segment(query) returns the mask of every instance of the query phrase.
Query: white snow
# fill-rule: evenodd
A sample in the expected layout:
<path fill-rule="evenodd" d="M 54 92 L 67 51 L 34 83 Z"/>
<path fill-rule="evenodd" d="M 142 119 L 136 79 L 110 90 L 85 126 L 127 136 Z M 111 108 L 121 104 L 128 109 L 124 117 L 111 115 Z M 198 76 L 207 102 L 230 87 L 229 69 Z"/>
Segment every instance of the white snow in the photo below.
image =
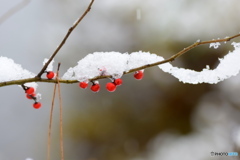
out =
<path fill-rule="evenodd" d="M 230 52 L 221 59 L 222 58 L 219 59 L 220 63 L 219 64 L 215 69 L 211 70 L 208 67 L 199 72 L 193 70 L 175 67 L 168 63 L 169 67 L 162 67 L 162 65 L 158 65 L 163 71 L 171 74 L 175 77 L 179 79 L 180 82 L 193 84 L 204 83 L 215 84 L 228 78 L 235 76 L 239 73 L 240 69 L 239 61 L 240 59 L 240 47 L 235 47 L 239 45 L 234 45 L 235 49 L 234 51 Z"/>
<path fill-rule="evenodd" d="M 164 58 L 160 56 L 155 55 L 157 54 L 152 54 L 148 52 L 144 52 L 140 51 L 138 52 L 134 52 L 130 54 L 129 53 L 128 63 L 126 67 L 126 71 L 131 69 L 139 67 L 145 65 L 157 62 L 164 60 Z"/>
<path fill-rule="evenodd" d="M 15 63 L 12 59 L 5 57 L 0 56 L 0 82 L 10 81 L 13 80 L 17 80 L 29 78 L 33 78 L 35 75 L 35 74 L 30 72 L 27 70 L 22 68 L 21 65 Z"/>
<path fill-rule="evenodd" d="M 120 78 L 125 71 L 145 65 L 157 62 L 164 60 L 164 58 L 160 56 L 146 52 L 138 51 L 140 52 L 134 52 L 130 54 L 126 53 L 112 52 L 96 52 L 92 54 L 88 54 L 86 57 L 79 61 L 77 66 L 68 69 L 68 71 L 63 75 L 62 79 L 71 80 L 86 81 L 89 79 L 102 75 L 110 75 L 114 78 Z M 163 64 L 159 65 L 159 68 L 168 73 L 179 79 L 180 82 L 193 84 L 206 83 L 215 84 L 239 73 L 240 69 L 239 61 L 240 59 L 240 47 L 239 43 L 233 43 L 235 50 L 228 53 L 223 59 L 219 59 L 220 63 L 216 68 L 212 70 L 207 66 L 200 72 L 188 69 L 175 67 L 168 63 Z"/>
<path fill-rule="evenodd" d="M 121 77 L 126 67 L 126 64 L 128 56 L 127 54 L 123 54 L 116 52 L 105 52 L 107 53 L 101 52 L 96 52 L 92 54 L 89 54 L 84 58 L 78 62 L 78 65 L 72 68 L 68 69 L 67 73 L 63 74 L 63 79 L 73 79 L 81 81 L 85 81 L 100 75 L 111 75 L 114 77 Z"/>
<path fill-rule="evenodd" d="M 4 82 L 8 81 L 24 79 L 31 78 L 35 77 L 35 74 L 30 72 L 27 70 L 22 68 L 21 65 L 15 63 L 12 59 L 5 57 L 0 56 L 0 82 Z M 37 87 L 37 83 L 31 82 L 33 83 L 26 83 L 25 85 L 29 87 L 33 87 L 35 88 Z"/>
<path fill-rule="evenodd" d="M 143 65 L 152 63 L 163 60 L 163 58 L 158 56 L 154 54 L 151 54 L 147 52 L 143 52 L 139 51 L 140 52 L 135 52 L 131 54 L 126 53 L 112 52 L 96 52 L 92 54 L 89 54 L 84 58 L 78 62 L 78 65 L 72 68 L 69 68 L 67 72 L 63 75 L 62 79 L 85 81 L 94 77 L 102 75 L 110 75 L 114 78 L 120 78 L 123 74 L 123 72 Z"/>
<path fill-rule="evenodd" d="M 53 71 L 53 68 L 54 58 L 49 64 L 47 68 L 46 67 L 46 71 Z M 46 64 L 49 59 L 45 58 L 43 62 L 43 67 L 45 64 L 45 62 Z"/>
<path fill-rule="evenodd" d="M 240 48 L 240 43 L 232 42 L 231 44 L 236 50 L 236 48 Z"/>
<path fill-rule="evenodd" d="M 210 43 L 209 48 L 214 47 L 212 48 L 217 49 L 221 44 L 218 42 L 214 42 L 216 43 Z"/>

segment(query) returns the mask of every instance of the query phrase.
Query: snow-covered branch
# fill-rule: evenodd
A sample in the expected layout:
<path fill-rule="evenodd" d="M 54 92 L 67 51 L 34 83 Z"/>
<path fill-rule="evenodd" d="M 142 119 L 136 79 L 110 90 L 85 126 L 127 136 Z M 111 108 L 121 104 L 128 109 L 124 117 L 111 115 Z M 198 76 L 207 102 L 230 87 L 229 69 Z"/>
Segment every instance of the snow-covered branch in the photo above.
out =
<path fill-rule="evenodd" d="M 159 66 L 159 68 L 179 79 L 181 82 L 194 84 L 201 83 L 216 83 L 237 74 L 240 68 L 236 65 L 239 59 L 240 51 L 238 45 L 234 44 L 234 51 L 229 53 L 222 59 L 220 59 L 220 64 L 215 70 L 211 70 L 207 67 L 200 72 L 193 71 L 188 69 L 173 67 L 170 63 L 180 56 L 192 49 L 200 45 L 206 44 L 210 44 L 210 47 L 217 48 L 220 42 L 226 42 L 240 36 L 240 33 L 233 36 L 221 39 L 205 41 L 198 41 L 189 46 L 167 59 L 157 55 L 142 51 L 136 52 L 130 54 L 126 53 L 112 52 L 96 52 L 92 54 L 88 54 L 86 57 L 79 61 L 77 65 L 68 69 L 68 70 L 62 77 L 57 80 L 54 77 L 53 72 L 50 79 L 48 74 L 46 79 L 41 77 L 45 73 L 49 74 L 48 69 L 51 73 L 52 64 L 54 58 L 65 43 L 72 32 L 82 20 L 90 10 L 94 1 L 95 0 L 91 0 L 86 10 L 74 23 L 72 27 L 70 27 L 60 44 L 49 59 L 45 60 L 42 68 L 38 74 L 32 73 L 23 68 L 18 64 L 14 63 L 14 61 L 5 57 L 0 57 L 0 87 L 11 85 L 24 85 L 28 87 L 38 87 L 36 82 L 59 83 L 68 83 L 89 82 L 89 81 L 93 82 L 100 79 L 109 78 L 116 79 L 122 77 L 122 75 L 146 69 L 155 66 Z M 227 71 L 231 69 L 231 72 Z"/>
<path fill-rule="evenodd" d="M 59 83 L 67 83 L 65 84 L 77 83 L 80 81 L 95 81 L 99 79 L 110 78 L 118 78 L 125 74 L 131 73 L 151 67 L 155 66 L 159 66 L 163 71 L 171 74 L 177 78 L 181 81 L 185 83 L 190 83 L 194 84 L 199 83 L 216 83 L 232 76 L 236 75 L 239 71 L 238 62 L 240 54 L 239 43 L 233 43 L 234 49 L 236 49 L 232 52 L 230 52 L 222 59 L 220 59 L 220 63 L 218 67 L 214 70 L 210 70 L 206 68 L 201 72 L 192 71 L 192 70 L 174 67 L 169 63 L 190 50 L 200 45 L 206 44 L 210 44 L 211 47 L 213 43 L 222 42 L 226 42 L 240 36 L 240 33 L 231 37 L 221 39 L 205 41 L 198 41 L 189 46 L 167 59 L 147 52 L 135 52 L 130 54 L 126 53 L 123 54 L 118 52 L 97 52 L 88 55 L 84 58 L 78 62 L 78 65 L 68 70 L 59 81 Z M 22 69 L 20 65 L 14 63 L 14 61 L 8 58 L 4 57 L 0 57 L 0 87 L 11 85 L 19 85 L 31 82 L 38 82 L 57 83 L 57 79 L 50 79 L 40 78 L 34 74 L 24 69 Z"/>

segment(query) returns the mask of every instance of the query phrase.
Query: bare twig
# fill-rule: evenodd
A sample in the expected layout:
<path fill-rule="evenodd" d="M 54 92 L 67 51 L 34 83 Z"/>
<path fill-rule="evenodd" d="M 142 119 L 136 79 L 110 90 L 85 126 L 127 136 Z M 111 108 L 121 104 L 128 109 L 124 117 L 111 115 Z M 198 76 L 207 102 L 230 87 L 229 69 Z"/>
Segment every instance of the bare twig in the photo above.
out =
<path fill-rule="evenodd" d="M 6 21 L 6 20 L 19 11 L 30 3 L 30 0 L 22 0 L 21 2 L 17 4 L 13 7 L 10 9 L 4 14 L 0 17 L 0 25 Z"/>
<path fill-rule="evenodd" d="M 47 160 L 50 160 L 50 155 L 51 151 L 50 153 L 51 145 L 51 133 L 53 114 L 54 104 L 55 100 L 56 90 L 57 85 L 55 82 L 53 93 L 52 102 L 50 112 L 49 124 L 48 133 L 48 138 L 47 153 Z"/>
<path fill-rule="evenodd" d="M 51 135 L 52 121 L 54 105 L 56 92 L 56 88 L 58 87 L 58 91 L 60 108 L 60 140 L 61 156 L 61 160 L 65 159 L 63 158 L 63 134 L 62 129 L 63 131 L 62 126 L 62 101 L 60 91 L 60 85 L 58 80 L 59 75 L 60 63 L 58 65 L 56 78 L 57 82 L 58 83 L 55 83 L 53 92 L 52 105 L 51 103 L 50 116 L 48 132 L 48 137 L 47 154 L 47 160 L 50 160 L 50 155 L 51 151 L 50 153 L 51 145 Z"/>
<path fill-rule="evenodd" d="M 59 125 L 60 129 L 60 146 L 61 160 L 64 160 L 64 155 L 63 140 L 63 123 L 62 112 L 63 114 L 62 109 L 62 103 L 61 92 L 59 80 L 59 75 L 60 63 L 58 63 L 57 75 L 56 77 L 58 90 L 59 102 L 59 107 L 60 113 L 59 118 L 60 124 L 59 122 L 60 127 Z"/>
<path fill-rule="evenodd" d="M 182 50 L 169 58 L 155 63 L 144 65 L 140 67 L 134 68 L 130 70 L 123 73 L 124 74 L 126 74 L 134 72 L 139 70 L 148 68 L 162 64 L 170 62 L 174 60 L 185 53 L 196 47 L 200 45 L 213 43 L 220 42 L 226 42 L 238 37 L 240 37 L 240 34 L 236 34 L 236 35 L 226 38 L 214 40 L 204 41 L 198 41 L 187 47 Z M 77 83 L 79 82 L 76 80 L 64 80 L 60 79 L 56 80 L 56 79 L 51 80 L 47 79 L 43 79 L 37 77 L 33 78 L 25 79 L 9 81 L 0 83 L 0 87 L 11 85 L 19 85 L 30 82 L 38 82 L 57 83 L 64 83 L 68 84 Z M 111 78 L 111 76 L 107 76 L 103 75 L 101 76 L 97 76 L 91 79 L 89 79 L 89 81 L 93 81 L 95 80 L 107 78 Z"/>
<path fill-rule="evenodd" d="M 68 38 L 72 32 L 82 20 L 87 14 L 91 9 L 92 3 L 93 5 L 94 0 L 91 0 L 91 1 L 88 7 L 84 13 L 83 13 L 81 17 L 78 18 L 75 22 L 72 27 L 70 27 L 67 33 L 60 44 L 56 49 L 52 55 L 49 59 L 45 64 L 41 70 L 37 75 L 36 77 L 40 78 L 45 71 L 48 66 L 53 59 L 57 54 L 62 47 L 65 43 Z"/>

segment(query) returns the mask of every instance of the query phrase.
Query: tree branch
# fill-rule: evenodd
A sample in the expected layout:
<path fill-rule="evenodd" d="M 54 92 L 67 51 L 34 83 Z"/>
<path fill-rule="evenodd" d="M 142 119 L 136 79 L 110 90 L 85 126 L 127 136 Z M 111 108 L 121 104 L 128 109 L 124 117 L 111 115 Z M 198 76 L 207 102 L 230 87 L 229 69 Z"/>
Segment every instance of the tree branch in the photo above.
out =
<path fill-rule="evenodd" d="M 145 65 L 137 68 L 132 69 L 127 72 L 124 72 L 124 74 L 137 71 L 139 70 L 148 68 L 154 66 L 169 62 L 171 62 L 180 56 L 194 48 L 200 45 L 213 43 L 220 42 L 226 42 L 231 40 L 240 36 L 240 34 L 236 34 L 236 35 L 229 37 L 221 39 L 215 40 L 201 41 L 203 42 L 199 41 L 198 41 L 187 47 L 182 50 L 176 54 L 167 59 L 166 59 L 162 61 L 150 64 Z"/>
<path fill-rule="evenodd" d="M 200 45 L 213 43 L 220 42 L 226 42 L 231 40 L 240 36 L 240 34 L 238 34 L 227 38 L 215 40 L 203 41 L 198 41 L 180 51 L 174 55 L 167 59 L 155 63 L 144 65 L 140 67 L 135 68 L 128 71 L 126 71 L 122 74 L 126 74 L 134 72 L 140 70 L 148 68 L 162 64 L 166 63 L 171 62 L 185 53 L 196 47 Z M 11 85 L 21 85 L 25 83 L 32 82 L 39 82 L 56 83 L 63 83 L 68 84 L 77 83 L 80 81 L 74 80 L 51 79 L 53 80 L 45 79 L 38 78 L 37 76 L 33 78 L 32 78 L 17 80 L 2 82 L 0 83 L 0 87 Z M 89 79 L 89 81 L 93 81 L 95 80 L 107 78 L 111 78 L 111 76 L 109 74 L 108 76 L 104 75 L 105 76 L 98 76 L 91 79 Z"/>
<path fill-rule="evenodd" d="M 92 3 L 93 5 L 94 0 L 91 0 L 91 1 L 88 7 L 84 13 L 75 21 L 72 27 L 70 27 L 67 33 L 60 44 L 56 49 L 52 55 L 49 59 L 45 64 L 41 70 L 37 75 L 36 77 L 40 78 L 45 71 L 48 66 L 53 59 L 57 54 L 62 47 L 65 43 L 68 38 L 72 32 L 82 20 L 87 14 L 91 9 Z"/>

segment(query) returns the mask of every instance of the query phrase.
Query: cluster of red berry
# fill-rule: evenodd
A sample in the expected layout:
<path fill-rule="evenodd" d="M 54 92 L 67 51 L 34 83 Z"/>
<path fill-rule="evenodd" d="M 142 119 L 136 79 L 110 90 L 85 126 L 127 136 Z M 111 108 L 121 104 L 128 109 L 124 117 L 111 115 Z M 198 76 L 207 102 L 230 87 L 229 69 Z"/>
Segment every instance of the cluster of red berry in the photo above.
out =
<path fill-rule="evenodd" d="M 113 82 L 110 82 L 106 84 L 106 89 L 110 92 L 114 92 L 116 89 L 116 87 L 121 85 L 122 83 L 122 79 L 118 78 L 120 79 L 114 79 Z M 96 82 L 91 82 L 93 83 L 90 89 L 94 92 L 98 92 L 100 89 L 100 83 L 99 85 L 98 81 L 94 81 Z M 84 81 L 79 83 L 79 87 L 85 89 L 88 87 L 88 83 Z"/>
<path fill-rule="evenodd" d="M 39 101 L 38 103 L 37 97 L 35 92 L 35 88 L 31 87 L 29 87 L 22 85 L 24 90 L 25 90 L 26 96 L 26 98 L 34 100 L 33 108 L 38 109 L 40 108 L 42 104 Z M 119 79 L 112 79 L 111 78 L 112 82 L 108 82 L 106 85 L 106 89 L 110 92 L 114 92 L 116 90 L 117 86 L 120 86 L 123 82 L 121 78 L 117 78 Z M 98 92 L 100 89 L 100 83 L 99 85 L 98 81 L 94 81 L 93 83 L 92 81 L 92 85 L 90 89 L 94 92 Z M 140 80 L 142 79 L 144 75 L 142 70 L 141 70 L 134 72 L 134 78 L 138 80 Z M 48 79 L 52 79 L 54 78 L 56 74 L 54 72 L 50 71 L 46 71 L 46 76 Z M 85 89 L 88 87 L 88 82 L 87 82 L 84 81 L 79 83 L 79 87 Z"/>
<path fill-rule="evenodd" d="M 37 101 L 36 92 L 35 94 L 35 89 L 32 87 L 26 87 L 25 85 L 24 89 L 26 94 L 26 98 L 31 99 L 33 99 L 35 101 L 33 105 L 33 108 L 38 109 L 41 107 L 41 103 Z"/>
<path fill-rule="evenodd" d="M 35 92 L 35 88 L 31 87 L 28 87 L 23 85 L 23 89 L 24 89 L 26 94 L 26 98 L 31 99 L 35 101 L 33 104 L 33 108 L 38 109 L 40 108 L 42 104 L 39 102 L 38 102 L 37 98 L 36 94 L 37 95 Z M 49 79 L 53 79 L 55 77 L 55 73 L 51 71 L 47 71 L 46 73 L 46 77 Z"/>
<path fill-rule="evenodd" d="M 120 86 L 123 82 L 121 78 L 117 78 L 119 79 L 112 79 L 112 82 L 108 82 L 106 85 L 106 89 L 110 92 L 114 92 L 116 90 L 117 86 Z M 96 82 L 92 82 L 92 85 L 90 89 L 94 92 L 98 92 L 100 89 L 100 83 L 99 85 L 98 81 L 94 81 Z M 143 78 L 143 74 L 144 75 L 142 70 L 138 71 L 137 70 L 134 74 L 134 78 L 140 80 Z M 85 89 L 88 87 L 88 82 L 82 81 L 84 82 L 80 82 L 79 84 L 79 87 Z"/>

